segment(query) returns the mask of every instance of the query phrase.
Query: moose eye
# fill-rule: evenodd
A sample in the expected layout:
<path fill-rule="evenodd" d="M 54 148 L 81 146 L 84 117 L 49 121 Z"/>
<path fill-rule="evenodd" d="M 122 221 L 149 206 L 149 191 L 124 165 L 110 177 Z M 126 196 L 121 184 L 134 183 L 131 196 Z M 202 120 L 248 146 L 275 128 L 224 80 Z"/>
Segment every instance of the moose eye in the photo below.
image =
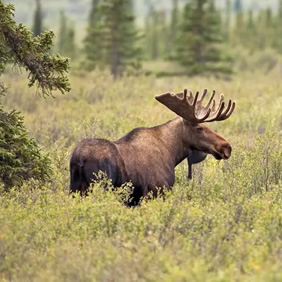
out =
<path fill-rule="evenodd" d="M 202 133 L 203 132 L 203 128 L 201 127 L 197 127 L 196 129 L 198 133 Z"/>

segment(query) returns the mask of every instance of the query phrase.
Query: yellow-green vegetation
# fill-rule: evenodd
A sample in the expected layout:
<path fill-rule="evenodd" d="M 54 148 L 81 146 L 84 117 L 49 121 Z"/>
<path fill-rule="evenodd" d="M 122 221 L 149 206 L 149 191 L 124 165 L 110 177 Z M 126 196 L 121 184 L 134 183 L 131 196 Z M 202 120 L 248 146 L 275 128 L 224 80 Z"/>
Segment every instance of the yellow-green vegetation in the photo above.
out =
<path fill-rule="evenodd" d="M 10 86 L 9 93 L 2 99 L 6 108 L 16 108 L 24 114 L 26 126 L 52 160 L 53 174 L 51 181 L 43 186 L 33 181 L 25 182 L 22 187 L 0 195 L 0 281 L 204 281 L 282 281 L 282 124 L 282 95 L 281 76 L 279 70 L 274 70 L 266 75 L 254 72 L 234 76 L 232 80 L 222 80 L 211 78 L 168 77 L 156 78 L 150 76 L 126 77 L 115 81 L 106 73 L 99 72 L 71 74 L 72 93 L 64 95 L 56 94 L 56 98 L 38 98 L 27 85 L 25 79 L 14 74 L 6 74 L 3 78 Z M 91 194 L 85 198 L 69 196 L 68 189 L 69 176 L 68 161 L 70 153 L 76 142 L 85 137 L 100 137 L 115 140 L 135 127 L 156 125 L 166 121 L 175 115 L 154 100 L 154 95 L 169 91 L 181 91 L 185 87 L 198 91 L 206 87 L 225 93 L 226 97 L 236 100 L 237 106 L 231 118 L 223 122 L 216 122 L 208 125 L 223 135 L 234 146 L 230 160 L 218 162 L 210 156 L 201 164 L 195 166 L 194 179 L 188 184 L 186 180 L 187 172 L 186 162 L 176 168 L 177 179 L 175 187 L 162 198 L 143 201 L 140 207 L 128 208 L 122 204 L 122 191 L 104 191 L 99 184 L 95 185 Z"/>

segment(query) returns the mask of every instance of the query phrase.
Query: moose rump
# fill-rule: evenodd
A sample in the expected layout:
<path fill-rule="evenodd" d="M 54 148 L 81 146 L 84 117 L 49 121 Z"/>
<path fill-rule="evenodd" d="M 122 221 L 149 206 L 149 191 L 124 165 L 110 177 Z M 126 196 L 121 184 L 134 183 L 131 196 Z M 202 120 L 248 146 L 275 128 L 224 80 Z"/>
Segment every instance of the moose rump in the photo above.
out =
<path fill-rule="evenodd" d="M 125 182 L 122 176 L 124 173 L 124 165 L 119 153 L 118 149 L 114 143 L 104 139 L 97 139 L 89 138 L 81 141 L 76 147 L 73 151 L 70 160 L 70 191 L 73 192 L 80 191 L 81 194 L 85 194 L 89 186 L 93 181 L 97 180 L 98 173 L 101 172 L 105 174 L 111 180 L 114 187 L 120 186 Z"/>

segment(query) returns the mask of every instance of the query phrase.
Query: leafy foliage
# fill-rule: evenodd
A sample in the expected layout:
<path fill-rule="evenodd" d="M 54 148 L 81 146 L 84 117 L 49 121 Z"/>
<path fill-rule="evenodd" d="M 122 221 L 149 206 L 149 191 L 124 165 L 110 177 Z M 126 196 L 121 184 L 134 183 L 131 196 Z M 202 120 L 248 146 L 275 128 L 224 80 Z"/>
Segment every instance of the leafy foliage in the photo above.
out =
<path fill-rule="evenodd" d="M 24 78 L 16 80 L 12 77 L 4 77 L 11 85 L 11 94 L 3 98 L 5 105 L 15 105 L 24 112 L 27 125 L 36 139 L 48 149 L 54 170 L 51 182 L 43 185 L 35 182 L 24 182 L 19 192 L 15 190 L 0 195 L 0 276 L 11 280 L 40 281 L 110 281 L 158 281 L 161 276 L 164 281 L 235 281 L 281 281 L 281 252 L 282 158 L 281 133 L 282 91 L 279 68 L 268 75 L 258 72 L 259 66 L 253 72 L 236 74 L 233 82 L 209 77 L 191 77 L 187 86 L 187 79 L 182 77 L 156 78 L 152 76 L 125 76 L 115 81 L 110 73 L 98 71 L 77 76 L 71 76 L 73 91 L 68 95 L 62 95 L 49 101 L 35 99 L 30 110 L 29 92 Z M 101 185 L 95 185 L 89 198 L 70 197 L 68 193 L 69 176 L 68 163 L 70 154 L 76 142 L 86 137 L 97 137 L 115 140 L 136 127 L 158 125 L 175 116 L 154 101 L 154 95 L 166 91 L 179 91 L 186 86 L 194 90 L 201 90 L 204 86 L 213 87 L 238 103 L 234 113 L 227 121 L 212 123 L 208 126 L 220 133 L 232 144 L 233 150 L 230 160 L 218 162 L 210 155 L 204 163 L 195 166 L 193 174 L 195 179 L 187 184 L 187 167 L 185 162 L 176 167 L 176 185 L 166 195 L 165 199 L 144 200 L 139 208 L 130 209 L 124 206 L 122 191 L 104 191 Z"/>

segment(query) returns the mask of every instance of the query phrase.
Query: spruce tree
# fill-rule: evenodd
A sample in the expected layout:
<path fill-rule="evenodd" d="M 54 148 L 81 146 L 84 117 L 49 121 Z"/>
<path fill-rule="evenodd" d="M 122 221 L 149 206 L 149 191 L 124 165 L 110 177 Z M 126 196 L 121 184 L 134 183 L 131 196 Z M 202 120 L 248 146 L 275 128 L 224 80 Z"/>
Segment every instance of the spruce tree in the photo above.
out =
<path fill-rule="evenodd" d="M 58 51 L 63 55 L 71 58 L 74 59 L 76 54 L 75 35 L 75 30 L 72 24 L 70 25 L 69 26 L 67 18 L 64 13 L 65 12 L 61 11 L 60 16 L 60 26 L 58 38 L 59 38 L 58 45 Z"/>
<path fill-rule="evenodd" d="M 144 48 L 144 52 L 147 59 L 151 59 L 152 41 L 152 32 L 151 26 L 152 22 L 151 21 L 151 17 L 150 12 L 145 18 L 144 26 L 144 30 L 143 32 L 144 36 L 143 45 L 147 48 Z"/>
<path fill-rule="evenodd" d="M 43 30 L 43 17 L 42 13 L 41 4 L 40 0 L 36 0 L 36 8 L 34 16 L 33 31 L 34 36 L 37 36 L 41 34 Z"/>
<path fill-rule="evenodd" d="M 150 38 L 151 42 L 150 46 L 151 50 L 151 54 L 150 59 L 153 60 L 157 60 L 159 57 L 159 35 L 159 24 L 158 26 L 159 20 L 159 15 L 157 11 L 153 8 L 152 7 L 151 14 L 151 21 Z"/>
<path fill-rule="evenodd" d="M 65 52 L 63 55 L 71 58 L 74 60 L 76 57 L 76 52 L 75 35 L 75 29 L 72 23 L 67 29 L 66 37 L 66 41 Z"/>
<path fill-rule="evenodd" d="M 144 31 L 144 39 L 145 39 L 143 43 L 144 49 L 147 59 L 151 60 L 155 60 L 158 58 L 159 54 L 159 43 L 158 36 L 159 34 L 157 24 L 158 26 L 158 20 L 157 13 L 154 8 L 154 7 L 150 1 L 148 1 L 148 10 L 147 14 L 145 18 Z"/>
<path fill-rule="evenodd" d="M 49 51 L 51 47 L 54 34 L 50 32 L 43 33 L 35 38 L 31 31 L 21 24 L 17 24 L 14 19 L 14 6 L 10 4 L 5 4 L 0 0 L 0 77 L 5 69 L 6 64 L 11 63 L 21 67 L 25 68 L 29 75 L 29 86 L 36 84 L 39 90 L 44 95 L 51 95 L 53 91 L 58 89 L 62 92 L 70 90 L 69 82 L 65 74 L 68 69 L 68 60 L 56 55 L 50 55 Z M 51 172 L 50 161 L 41 151 L 35 140 L 29 137 L 23 123 L 23 119 L 17 111 L 6 112 L 0 103 L 0 181 L 4 184 L 4 188 L 8 190 L 13 186 L 17 186 L 27 179 L 47 180 Z M 0 83 L 0 96 L 6 94 L 6 88 L 3 83 Z"/>
<path fill-rule="evenodd" d="M 112 74 L 115 78 L 122 74 L 126 67 L 129 66 L 138 67 L 140 59 L 141 53 L 140 47 L 138 46 L 139 36 L 134 25 L 135 18 L 133 12 L 133 7 L 132 0 L 104 0 L 100 5 L 102 20 L 101 33 L 99 37 L 102 43 L 102 50 L 104 50 L 104 54 L 102 54 L 105 62 L 110 68 Z"/>
<path fill-rule="evenodd" d="M 169 47 L 169 55 L 172 59 L 175 55 L 175 49 L 177 36 L 178 32 L 179 16 L 179 0 L 172 0 L 172 6 L 173 6 L 171 14 L 170 33 L 170 35 L 167 41 L 168 41 L 167 44 Z"/>
<path fill-rule="evenodd" d="M 226 16 L 225 20 L 224 24 L 225 24 L 224 28 L 225 32 L 225 39 L 228 43 L 230 39 L 230 30 L 231 14 L 231 0 L 226 0 L 225 7 L 225 18 Z"/>
<path fill-rule="evenodd" d="M 273 47 L 275 39 L 275 30 L 273 22 L 272 13 L 271 9 L 260 10 L 258 17 L 257 24 L 257 28 L 259 32 L 257 32 L 257 49 L 262 50 L 269 47 Z"/>
<path fill-rule="evenodd" d="M 243 8 L 241 0 L 235 0 L 234 7 L 235 14 L 236 16 L 235 20 L 235 24 L 233 40 L 233 44 L 238 45 L 242 44 L 246 40 L 245 35 L 246 37 L 245 30 L 245 23 L 244 19 Z"/>
<path fill-rule="evenodd" d="M 243 10 L 243 8 L 241 0 L 235 0 L 234 3 L 234 10 L 236 13 L 244 11 Z"/>
<path fill-rule="evenodd" d="M 87 34 L 84 40 L 84 50 L 86 57 L 83 67 L 90 70 L 95 67 L 100 66 L 105 64 L 104 59 L 103 44 L 102 39 L 103 41 L 102 35 L 103 37 L 102 30 L 102 16 L 100 6 L 101 0 L 92 0 L 92 2 L 88 20 Z"/>
<path fill-rule="evenodd" d="M 222 28 L 219 11 L 217 11 L 213 0 L 192 0 L 185 5 L 178 43 L 177 55 L 176 59 L 187 68 L 188 74 L 215 73 L 224 72 L 230 72 L 230 70 L 225 64 L 226 62 L 222 47 L 223 40 L 221 28 Z"/>
<path fill-rule="evenodd" d="M 248 14 L 248 18 L 246 26 L 246 38 L 248 38 L 248 40 L 245 40 L 244 45 L 244 46 L 253 51 L 253 50 L 257 49 L 257 33 L 256 24 L 254 19 L 253 12 L 252 10 L 249 10 Z"/>
<path fill-rule="evenodd" d="M 159 58 L 160 54 L 160 34 L 159 29 L 160 15 L 158 11 L 154 10 L 153 9 L 152 16 L 152 58 L 150 59 L 155 60 L 156 60 Z"/>
<path fill-rule="evenodd" d="M 276 51 L 282 54 L 282 0 L 279 0 L 279 5 L 278 12 L 275 25 L 274 32 L 274 40 L 273 45 Z"/>
<path fill-rule="evenodd" d="M 158 23 L 159 29 L 158 27 L 159 37 L 159 53 L 161 58 L 168 59 L 169 57 L 170 46 L 169 45 L 170 30 L 170 26 L 168 24 L 166 12 L 165 10 L 162 10 L 158 12 L 159 16 L 158 17 Z"/>
<path fill-rule="evenodd" d="M 60 11 L 60 24 L 58 36 L 58 50 L 62 55 L 65 51 L 66 42 L 67 26 L 67 19 L 65 14 L 64 11 Z"/>

